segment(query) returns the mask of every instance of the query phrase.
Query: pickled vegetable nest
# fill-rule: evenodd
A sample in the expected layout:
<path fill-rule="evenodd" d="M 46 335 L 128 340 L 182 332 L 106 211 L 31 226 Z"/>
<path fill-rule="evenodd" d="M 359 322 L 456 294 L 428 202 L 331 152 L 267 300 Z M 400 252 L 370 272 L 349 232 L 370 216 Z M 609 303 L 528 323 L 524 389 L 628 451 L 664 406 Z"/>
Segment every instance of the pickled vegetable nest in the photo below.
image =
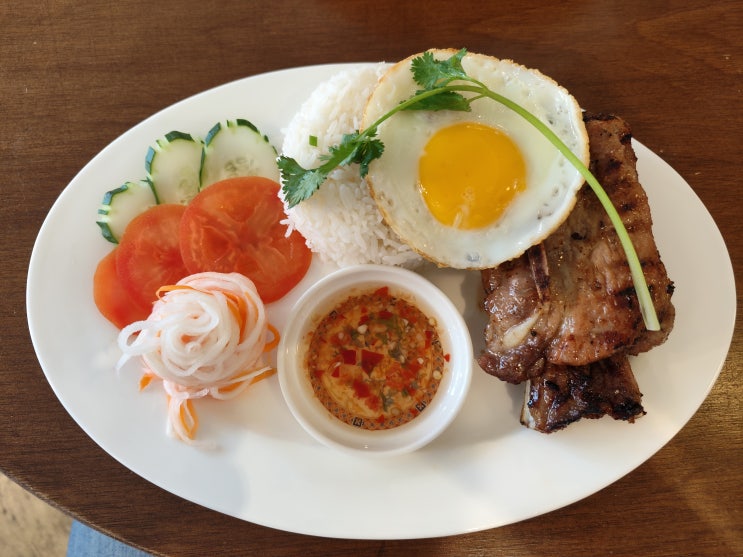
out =
<path fill-rule="evenodd" d="M 440 384 L 449 355 L 444 353 L 437 329 L 437 323 L 410 301 L 394 294 L 385 286 L 348 296 L 322 317 L 315 329 L 308 334 L 306 363 L 314 393 L 333 416 L 350 425 L 371 430 L 387 429 L 400 426 L 412 420 L 430 404 Z"/>

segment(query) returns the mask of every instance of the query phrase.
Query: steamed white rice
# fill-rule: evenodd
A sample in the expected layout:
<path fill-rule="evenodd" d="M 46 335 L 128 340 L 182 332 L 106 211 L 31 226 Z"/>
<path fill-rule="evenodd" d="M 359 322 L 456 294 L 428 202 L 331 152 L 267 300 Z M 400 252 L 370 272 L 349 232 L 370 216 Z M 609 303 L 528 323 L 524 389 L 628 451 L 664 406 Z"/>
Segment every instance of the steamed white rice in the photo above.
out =
<path fill-rule="evenodd" d="M 423 259 L 401 241 L 385 223 L 369 191 L 366 181 L 359 178 L 359 168 L 356 164 L 336 169 L 313 196 L 287 211 L 286 223 L 290 230 L 296 229 L 306 238 L 308 247 L 326 262 L 333 262 L 342 267 L 356 264 L 371 263 L 416 267 Z M 282 150 L 284 155 L 292 157 L 305 168 L 314 168 L 322 163 L 320 157 L 328 152 L 329 147 L 340 143 L 344 134 L 358 130 L 366 101 L 386 68 L 386 64 L 377 64 L 341 72 L 320 85 L 305 102 L 286 128 Z M 317 137 L 317 146 L 312 146 L 309 142 L 310 135 Z"/>

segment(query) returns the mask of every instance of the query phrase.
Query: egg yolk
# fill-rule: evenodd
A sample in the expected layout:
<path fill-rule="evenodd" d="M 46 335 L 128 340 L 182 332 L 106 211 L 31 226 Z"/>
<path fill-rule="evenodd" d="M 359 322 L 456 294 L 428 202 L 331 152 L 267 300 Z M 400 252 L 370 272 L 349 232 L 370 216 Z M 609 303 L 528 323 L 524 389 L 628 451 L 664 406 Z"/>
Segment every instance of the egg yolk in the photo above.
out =
<path fill-rule="evenodd" d="M 485 227 L 497 221 L 516 195 L 526 187 L 526 166 L 521 151 L 507 135 L 499 130 L 476 122 L 461 122 L 436 131 L 426 145 L 419 162 L 419 186 L 421 194 L 430 211 L 440 223 L 461 229 L 473 229 Z"/>

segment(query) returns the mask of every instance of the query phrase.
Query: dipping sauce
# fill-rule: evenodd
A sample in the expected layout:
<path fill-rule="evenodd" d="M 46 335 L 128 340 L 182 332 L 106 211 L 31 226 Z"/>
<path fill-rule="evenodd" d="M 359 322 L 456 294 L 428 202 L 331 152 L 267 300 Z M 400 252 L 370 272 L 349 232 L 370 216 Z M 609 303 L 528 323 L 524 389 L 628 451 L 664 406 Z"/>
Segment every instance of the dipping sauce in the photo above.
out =
<path fill-rule="evenodd" d="M 332 415 L 350 425 L 371 430 L 388 429 L 402 425 L 412 420 L 429 405 L 437 390 L 449 355 L 443 353 L 436 323 L 412 303 L 391 294 L 387 286 L 348 297 L 325 316 L 310 336 L 307 358 L 307 368 L 315 394 Z"/>

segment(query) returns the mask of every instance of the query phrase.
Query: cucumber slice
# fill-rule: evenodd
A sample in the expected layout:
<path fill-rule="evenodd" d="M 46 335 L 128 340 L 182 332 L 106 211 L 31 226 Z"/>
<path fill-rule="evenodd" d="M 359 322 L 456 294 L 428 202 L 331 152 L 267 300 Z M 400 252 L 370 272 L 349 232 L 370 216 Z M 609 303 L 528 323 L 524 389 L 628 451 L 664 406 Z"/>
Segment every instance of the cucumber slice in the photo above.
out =
<path fill-rule="evenodd" d="M 143 180 L 138 182 L 126 182 L 121 186 L 105 193 L 99 209 L 96 221 L 101 230 L 103 237 L 110 242 L 117 244 L 126 227 L 132 219 L 149 208 L 158 203 L 150 183 Z"/>
<path fill-rule="evenodd" d="M 208 133 L 205 139 L 202 154 L 200 174 L 200 185 L 202 189 L 220 180 L 231 177 L 256 175 L 272 179 L 278 182 L 280 174 L 276 160 L 277 152 L 266 136 L 262 134 L 252 123 L 244 119 L 217 123 Z"/>
<path fill-rule="evenodd" d="M 164 135 L 164 139 L 157 140 L 154 147 L 149 147 L 145 160 L 145 169 L 148 179 L 151 183 L 158 203 L 173 203 L 186 204 L 199 192 L 199 175 L 203 142 L 199 139 L 195 139 L 189 134 L 176 131 Z"/>

